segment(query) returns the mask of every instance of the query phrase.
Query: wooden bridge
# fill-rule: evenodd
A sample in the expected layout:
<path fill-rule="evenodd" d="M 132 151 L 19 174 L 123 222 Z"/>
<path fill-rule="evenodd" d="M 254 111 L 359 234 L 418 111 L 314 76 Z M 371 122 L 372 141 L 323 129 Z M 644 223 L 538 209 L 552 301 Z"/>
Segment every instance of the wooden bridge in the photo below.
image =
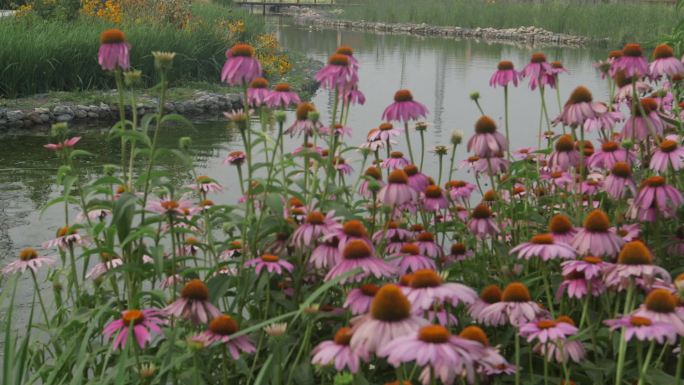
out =
<path fill-rule="evenodd" d="M 340 1 L 332 0 L 235 0 L 234 4 L 253 9 L 257 9 L 261 8 L 264 15 L 267 11 L 274 12 L 278 12 L 280 8 L 293 6 L 296 7 L 327 7 L 336 5 L 340 5 Z M 347 4 L 344 0 L 341 2 Z"/>

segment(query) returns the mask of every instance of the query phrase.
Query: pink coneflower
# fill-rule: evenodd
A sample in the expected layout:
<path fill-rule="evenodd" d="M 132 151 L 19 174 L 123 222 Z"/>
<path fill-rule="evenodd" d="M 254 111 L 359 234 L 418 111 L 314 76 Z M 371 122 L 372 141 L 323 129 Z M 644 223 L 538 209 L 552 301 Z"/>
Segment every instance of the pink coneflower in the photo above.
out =
<path fill-rule="evenodd" d="M 679 336 L 684 336 L 684 320 L 681 316 L 681 310 L 678 310 L 678 304 L 679 300 L 677 296 L 667 289 L 661 288 L 657 288 L 649 292 L 645 299 L 644 303 L 630 314 L 633 316 L 639 316 L 647 318 L 657 322 L 663 322 L 672 326 Z"/>
<path fill-rule="evenodd" d="M 336 155 L 333 159 L 333 166 L 337 172 L 341 174 L 342 175 L 348 175 L 352 173 L 353 172 L 353 168 L 347 163 L 346 162 L 344 158 L 337 156 Z"/>
<path fill-rule="evenodd" d="M 583 125 L 584 132 L 590 133 L 597 130 L 605 132 L 611 132 L 617 123 L 624 120 L 624 116 L 621 111 L 614 110 L 610 110 L 606 104 L 601 102 L 596 103 L 602 106 L 597 109 L 598 111 L 595 117 L 586 119 Z"/>
<path fill-rule="evenodd" d="M 364 94 L 359 90 L 357 85 L 352 85 L 349 89 L 345 90 L 343 97 L 344 102 L 347 104 L 352 105 L 356 104 L 361 105 L 365 104 L 366 98 Z"/>
<path fill-rule="evenodd" d="M 357 71 L 360 66 L 358 61 L 355 56 L 354 58 L 353 52 L 353 48 L 347 45 L 340 45 L 336 50 L 335 54 L 339 54 L 347 56 L 350 62 L 350 64 L 354 71 Z"/>
<path fill-rule="evenodd" d="M 409 335 L 428 323 L 428 321 L 411 313 L 411 305 L 399 286 L 392 284 L 386 284 L 379 289 L 371 303 L 370 311 L 367 315 L 360 316 L 352 320 L 352 330 L 353 334 L 350 343 L 352 350 L 356 352 L 373 353 L 378 351 L 398 337 Z"/>
<path fill-rule="evenodd" d="M 523 284 L 519 282 L 512 282 L 506 287 L 503 292 L 501 301 L 489 305 L 482 310 L 479 315 L 479 320 L 486 325 L 491 326 L 499 326 L 509 324 L 517 327 L 521 325 L 537 319 L 539 317 L 544 316 L 547 312 L 540 307 L 536 302 L 532 301 L 528 288 Z"/>
<path fill-rule="evenodd" d="M 475 124 L 475 135 L 470 138 L 467 144 L 467 150 L 480 157 L 492 157 L 507 150 L 507 141 L 505 137 L 497 131 L 496 123 L 489 116 L 481 116 Z"/>
<path fill-rule="evenodd" d="M 389 157 L 383 160 L 381 165 L 383 168 L 396 169 L 402 169 L 410 164 L 409 160 L 405 158 L 402 152 L 396 151 L 392 151 Z"/>
<path fill-rule="evenodd" d="M 523 147 L 516 150 L 511 153 L 514 159 L 519 160 L 532 160 L 538 155 L 533 152 L 537 151 L 535 147 Z"/>
<path fill-rule="evenodd" d="M 629 242 L 634 240 L 638 240 L 640 235 L 641 229 L 640 225 L 637 223 L 633 224 L 623 224 L 618 228 L 613 226 L 610 230 L 622 238 L 625 242 Z"/>
<path fill-rule="evenodd" d="M 163 198 L 157 200 L 153 199 L 148 202 L 146 209 L 160 214 L 174 215 L 185 215 L 185 209 L 189 209 L 193 207 L 193 202 L 189 200 L 183 199 L 178 200 Z"/>
<path fill-rule="evenodd" d="M 73 137 L 68 139 L 67 139 L 60 143 L 54 144 L 50 143 L 43 146 L 45 148 L 54 151 L 59 151 L 65 148 L 72 148 L 80 141 L 81 137 Z"/>
<path fill-rule="evenodd" d="M 387 225 L 387 229 L 382 229 L 375 232 L 372 236 L 372 240 L 377 243 L 380 243 L 383 239 L 388 239 L 392 242 L 398 242 L 402 243 L 408 240 L 413 237 L 412 232 L 404 228 L 400 227 L 399 223 L 395 221 L 390 221 Z"/>
<path fill-rule="evenodd" d="M 448 192 L 453 200 L 461 200 L 465 201 L 469 200 L 472 193 L 476 187 L 474 184 L 459 180 L 454 180 L 446 183 L 445 187 Z"/>
<path fill-rule="evenodd" d="M 569 298 L 583 299 L 589 292 L 589 288 L 591 288 L 591 294 L 595 297 L 597 297 L 603 293 L 606 289 L 600 277 L 595 277 L 591 279 L 587 278 L 584 272 L 578 271 L 575 270 L 567 274 L 563 274 L 563 280 L 559 286 L 555 296 L 559 301 L 565 292 Z"/>
<path fill-rule="evenodd" d="M 223 161 L 223 164 L 228 164 L 236 166 L 241 166 L 244 162 L 246 158 L 246 154 L 242 151 L 231 151 Z"/>
<path fill-rule="evenodd" d="M 593 97 L 590 91 L 585 87 L 579 86 L 572 92 L 559 116 L 553 122 L 561 122 L 568 126 L 583 126 L 586 120 L 595 118 L 604 113 L 609 109 L 604 104 L 593 102 Z"/>
<path fill-rule="evenodd" d="M 316 112 L 315 106 L 311 103 L 307 102 L 302 102 L 297 107 L 295 112 L 296 120 L 284 133 L 288 134 L 293 137 L 303 134 L 310 136 L 314 135 L 323 125 L 319 122 L 314 122 L 309 117 L 309 113 Z"/>
<path fill-rule="evenodd" d="M 294 269 L 294 265 L 287 261 L 279 258 L 280 257 L 270 254 L 263 254 L 261 257 L 250 260 L 245 263 L 245 267 L 250 267 L 254 266 L 256 274 L 259 275 L 264 268 L 270 273 L 274 273 L 278 275 L 282 275 L 284 270 L 291 273 Z"/>
<path fill-rule="evenodd" d="M 378 201 L 388 206 L 399 206 L 416 200 L 418 195 L 417 191 L 415 189 L 408 185 L 408 176 L 405 171 L 398 169 L 393 169 L 388 178 L 388 184 L 382 187 L 378 194 Z"/>
<path fill-rule="evenodd" d="M 552 234 L 540 234 L 532 237 L 530 241 L 526 243 L 523 243 L 513 248 L 510 252 L 512 254 L 517 254 L 517 258 L 528 260 L 534 257 L 538 257 L 545 261 L 560 259 L 571 259 L 575 258 L 576 254 L 575 250 L 569 245 L 561 241 L 556 240 Z"/>
<path fill-rule="evenodd" d="M 504 357 L 499 352 L 498 348 L 492 347 L 489 344 L 489 340 L 485 332 L 480 328 L 476 326 L 467 326 L 459 333 L 459 337 L 472 341 L 474 341 L 484 348 L 484 356 L 476 362 L 476 371 L 479 373 L 483 373 L 489 376 L 499 374 L 514 374 L 516 370 L 514 366 L 508 363 Z"/>
<path fill-rule="evenodd" d="M 60 249 L 65 250 L 72 246 L 77 245 L 83 246 L 88 244 L 88 240 L 80 235 L 77 228 L 67 226 L 63 226 L 58 229 L 56 234 L 56 238 L 50 240 L 43 243 L 41 247 L 46 248 L 59 247 Z"/>
<path fill-rule="evenodd" d="M 339 246 L 339 240 L 336 235 L 327 239 L 322 242 L 313 250 L 309 259 L 309 263 L 316 268 L 328 268 L 333 266 L 339 262 L 341 258 L 341 254 Z"/>
<path fill-rule="evenodd" d="M 317 211 L 312 211 L 306 215 L 306 222 L 302 224 L 296 229 L 292 235 L 292 244 L 301 248 L 311 247 L 316 240 L 325 235 L 332 234 L 337 230 L 341 229 L 341 225 L 337 221 L 334 211 L 330 211 L 325 215 Z"/>
<path fill-rule="evenodd" d="M 424 191 L 424 198 L 422 203 L 425 210 L 429 212 L 434 212 L 446 209 L 450 204 L 444 196 L 442 191 L 440 187 L 436 185 L 429 185 Z"/>
<path fill-rule="evenodd" d="M 126 41 L 124 33 L 117 29 L 108 29 L 101 33 L 100 38 L 101 43 L 98 54 L 98 62 L 104 71 L 127 70 L 130 68 L 130 63 L 129 52 L 130 46 Z"/>
<path fill-rule="evenodd" d="M 684 202 L 684 198 L 677 188 L 667 185 L 664 177 L 658 176 L 652 176 L 643 181 L 638 194 L 632 203 L 632 207 L 636 209 L 639 219 L 650 222 L 655 221 L 658 214 L 665 218 L 671 218 L 675 216 L 677 210 Z"/>
<path fill-rule="evenodd" d="M 196 177 L 196 183 L 189 186 L 192 189 L 200 191 L 204 193 L 213 192 L 219 192 L 223 190 L 223 187 L 219 184 L 212 178 L 204 175 Z"/>
<path fill-rule="evenodd" d="M 326 282 L 336 277 L 353 270 L 357 268 L 361 268 L 361 272 L 353 276 L 344 279 L 339 283 L 343 284 L 352 281 L 358 282 L 371 275 L 375 276 L 376 278 L 389 277 L 396 273 L 396 268 L 390 265 L 383 260 L 376 257 L 373 249 L 367 242 L 359 239 L 348 241 L 342 252 L 342 258 L 338 264 L 331 268 L 325 278 Z"/>
<path fill-rule="evenodd" d="M 443 249 L 440 245 L 436 243 L 434 234 L 426 231 L 421 231 L 416 237 L 416 243 L 421 253 L 429 257 L 436 258 L 440 257 L 443 253 Z"/>
<path fill-rule="evenodd" d="M 435 272 L 433 268 L 427 268 L 414 271 L 408 287 L 403 290 L 412 306 L 414 312 L 419 313 L 428 310 L 436 303 L 441 305 L 447 303 L 455 307 L 461 304 L 469 305 L 475 302 L 478 297 L 476 292 L 468 286 L 462 284 L 449 282 L 445 283 L 441 277 Z"/>
<path fill-rule="evenodd" d="M 361 360 L 368 361 L 369 358 L 367 352 L 352 350 L 350 346 L 352 335 L 351 329 L 347 327 L 342 327 L 336 332 L 333 340 L 324 341 L 317 345 L 312 351 L 312 364 L 325 366 L 333 364 L 337 372 L 343 372 L 347 367 L 352 374 L 358 371 Z"/>
<path fill-rule="evenodd" d="M 648 286 L 654 282 L 657 277 L 669 283 L 671 281 L 669 273 L 665 270 L 657 265 L 653 265 L 653 255 L 643 242 L 639 241 L 633 241 L 625 244 L 620 252 L 616 263 L 610 266 L 605 273 L 604 281 L 606 285 L 619 291 L 625 290 L 634 280 L 638 279 Z"/>
<path fill-rule="evenodd" d="M 571 245 L 572 240 L 577 233 L 577 230 L 574 226 L 570 219 L 566 216 L 562 214 L 557 214 L 550 219 L 548 228 L 550 233 L 551 233 L 556 241 L 563 242 Z"/>
<path fill-rule="evenodd" d="M 558 188 L 568 190 L 570 190 L 570 188 L 574 183 L 575 181 L 573 177 L 569 172 L 565 171 L 557 170 L 558 171 L 546 172 L 542 171 L 540 178 L 542 180 L 546 180 L 550 181 L 551 185 L 551 189 L 555 191 L 557 187 Z"/>
<path fill-rule="evenodd" d="M 364 173 L 364 177 L 361 182 L 359 186 L 359 193 L 360 195 L 368 198 L 372 197 L 373 194 L 369 187 L 371 183 L 375 183 L 378 188 L 382 188 L 385 184 L 382 178 L 382 174 L 379 168 L 372 166 L 367 169 Z"/>
<path fill-rule="evenodd" d="M 576 167 L 579 165 L 580 155 L 576 148 L 575 143 L 571 135 L 561 135 L 555 144 L 555 151 L 551 153 L 548 162 L 552 170 L 568 171 L 571 167 Z"/>
<path fill-rule="evenodd" d="M 680 147 L 676 136 L 669 136 L 661 142 L 652 155 L 649 167 L 652 170 L 662 173 L 667 171 L 671 166 L 673 171 L 677 171 L 684 168 L 684 147 Z"/>
<path fill-rule="evenodd" d="M 230 85 L 247 85 L 253 80 L 261 75 L 261 66 L 255 55 L 255 50 L 251 45 L 239 43 L 226 51 L 226 61 L 221 72 L 221 80 Z"/>
<path fill-rule="evenodd" d="M 379 140 L 383 143 L 390 140 L 394 137 L 399 136 L 404 130 L 404 128 L 400 126 L 395 127 L 395 126 L 388 122 L 384 122 L 379 125 L 376 131 L 370 130 L 368 137 L 369 140 Z M 371 136 L 371 132 L 373 133 Z"/>
<path fill-rule="evenodd" d="M 42 265 L 51 265 L 56 262 L 54 258 L 43 256 L 39 256 L 35 249 L 29 247 L 21 250 L 18 256 L 18 259 L 10 263 L 1 270 L 3 274 L 8 275 L 17 272 L 24 273 L 26 269 L 30 269 L 35 274 Z"/>
<path fill-rule="evenodd" d="M 523 69 L 519 75 L 524 78 L 529 78 L 529 86 L 531 90 L 535 90 L 539 86 L 543 87 L 549 84 L 549 76 L 544 76 L 553 72 L 553 68 L 547 61 L 546 56 L 542 53 L 533 53 L 530 61 Z"/>
<path fill-rule="evenodd" d="M 649 318 L 640 316 L 627 315 L 620 318 L 602 321 L 613 331 L 620 329 L 624 329 L 624 340 L 629 341 L 635 337 L 640 341 L 655 341 L 661 344 L 667 343 L 674 346 L 677 336 L 676 331 L 672 325 L 664 322 L 655 321 Z"/>
<path fill-rule="evenodd" d="M 625 102 L 626 104 L 630 104 L 636 90 L 636 95 L 639 96 L 651 90 L 651 86 L 646 82 L 638 80 L 634 80 L 625 76 L 623 71 L 618 71 L 614 77 L 615 83 L 618 88 L 614 97 L 614 102 Z"/>
<path fill-rule="evenodd" d="M 133 335 L 141 350 L 152 340 L 153 334 L 162 334 L 160 325 L 164 324 L 161 313 L 155 309 L 145 309 L 143 310 L 131 309 L 121 312 L 121 318 L 111 322 L 106 325 L 103 330 L 103 334 L 106 339 L 110 339 L 113 334 L 117 333 L 113 343 L 113 350 L 124 348 L 129 335 Z M 128 331 L 130 327 L 134 328 L 132 332 Z"/>
<path fill-rule="evenodd" d="M 599 192 L 604 182 L 603 180 L 603 176 L 599 174 L 600 178 L 595 179 L 591 177 L 591 175 L 587 176 L 587 179 L 580 184 L 580 194 L 586 195 L 593 196 Z"/>
<path fill-rule="evenodd" d="M 262 77 L 255 77 L 250 83 L 247 92 L 247 97 L 250 105 L 256 107 L 266 104 L 266 100 L 267 100 L 271 92 L 268 87 L 269 87 L 268 80 Z"/>
<path fill-rule="evenodd" d="M 436 267 L 434 260 L 422 254 L 416 244 L 412 243 L 404 243 L 401 247 L 398 253 L 392 254 L 392 264 L 398 268 L 398 273 L 403 275 L 411 271 L 414 272 L 421 269 L 435 269 Z"/>
<path fill-rule="evenodd" d="M 575 326 L 565 322 L 558 322 L 548 319 L 539 319 L 520 326 L 519 331 L 520 336 L 526 338 L 528 342 L 536 341 L 543 344 L 551 343 L 554 344 L 565 340 L 569 336 L 576 334 L 578 330 Z"/>
<path fill-rule="evenodd" d="M 362 222 L 358 220 L 353 219 L 347 221 L 339 228 L 335 230 L 330 234 L 324 237 L 326 240 L 332 237 L 337 237 L 339 240 L 339 251 L 342 252 L 346 246 L 347 243 L 352 240 L 361 240 L 367 243 L 372 249 L 374 246 L 370 239 L 366 228 Z"/>
<path fill-rule="evenodd" d="M 488 175 L 493 176 L 507 172 L 509 167 L 510 162 L 506 159 L 504 157 L 503 153 L 499 153 L 492 156 L 493 157 L 481 158 L 474 163 L 473 168 L 477 173 L 484 173 Z"/>
<path fill-rule="evenodd" d="M 123 265 L 124 263 L 122 259 L 117 256 L 112 256 L 107 253 L 102 252 L 100 255 L 102 261 L 89 270 L 85 277 L 86 279 L 90 279 L 95 280 L 97 279 L 109 271 Z"/>
<path fill-rule="evenodd" d="M 355 315 L 364 314 L 369 311 L 372 300 L 379 289 L 379 287 L 373 284 L 367 283 L 368 284 L 363 284 L 358 287 L 351 290 L 348 294 L 343 305 L 344 308 L 348 308 L 354 316 Z"/>
<path fill-rule="evenodd" d="M 107 209 L 92 209 L 86 213 L 82 212 L 77 215 L 76 220 L 80 222 L 86 221 L 86 218 L 92 221 L 104 221 L 107 217 L 111 215 L 111 210 Z"/>
<path fill-rule="evenodd" d="M 223 343 L 234 360 L 239 359 L 241 353 L 245 353 L 250 354 L 255 352 L 256 348 L 250 340 L 248 336 L 244 335 L 234 337 L 232 336 L 240 330 L 238 324 L 231 316 L 220 314 L 213 318 L 209 325 L 207 330 L 199 334 L 196 338 L 207 346 L 211 345 L 218 342 Z"/>
<path fill-rule="evenodd" d="M 177 284 L 181 283 L 185 280 L 183 278 L 180 274 L 177 274 L 173 275 L 169 275 L 164 279 L 160 282 L 160 288 L 163 289 L 172 288 Z"/>
<path fill-rule="evenodd" d="M 617 58 L 612 62 L 610 72 L 612 76 L 618 71 L 623 71 L 625 76 L 628 78 L 647 76 L 649 73 L 648 62 L 643 56 L 643 52 L 639 44 L 629 43 L 622 48 L 623 56 Z"/>
<path fill-rule="evenodd" d="M 349 56 L 337 53 L 330 56 L 327 63 L 315 76 L 315 80 L 320 83 L 320 84 L 323 89 L 346 89 L 355 84 L 358 83 L 358 76 L 355 70 L 351 65 Z"/>
<path fill-rule="evenodd" d="M 611 265 L 601 260 L 603 259 L 593 256 L 586 256 L 579 260 L 565 261 L 561 263 L 563 275 L 569 275 L 578 272 L 583 273 L 585 278 L 589 280 L 600 278 L 604 271 Z"/>
<path fill-rule="evenodd" d="M 296 92 L 292 91 L 289 84 L 285 83 L 278 83 L 270 93 L 266 96 L 264 101 L 269 108 L 280 108 L 284 109 L 292 105 L 296 105 L 301 102 L 300 98 Z"/>
<path fill-rule="evenodd" d="M 634 141 L 642 141 L 653 135 L 661 135 L 664 130 L 664 124 L 657 112 L 658 108 L 657 102 L 652 98 L 643 98 L 640 100 L 641 108 L 635 105 L 632 109 L 632 116 L 627 119 L 622 131 L 621 136 L 626 139 L 630 139 Z M 643 107 L 643 114 L 641 110 Z"/>
<path fill-rule="evenodd" d="M 490 79 L 489 84 L 490 86 L 495 88 L 498 86 L 508 86 L 509 83 L 513 83 L 513 85 L 517 87 L 518 83 L 519 74 L 515 71 L 513 63 L 510 61 L 500 61 L 497 66 L 497 69 Z"/>
<path fill-rule="evenodd" d="M 674 232 L 674 234 L 672 234 L 671 241 L 672 242 L 668 248 L 668 250 L 671 254 L 680 255 L 684 255 L 684 227 L 680 226 Z"/>
<path fill-rule="evenodd" d="M 632 195 L 636 194 L 636 186 L 633 180 L 631 167 L 628 163 L 622 162 L 616 162 L 613 166 L 602 187 L 613 199 L 622 199 L 627 191 L 631 191 Z"/>
<path fill-rule="evenodd" d="M 422 104 L 413 100 L 413 97 L 410 91 L 404 89 L 396 92 L 394 96 L 394 103 L 390 104 L 384 111 L 382 115 L 382 119 L 388 121 L 401 121 L 406 122 L 412 120 L 416 120 L 427 117 L 428 109 Z"/>
<path fill-rule="evenodd" d="M 325 127 L 321 129 L 321 134 L 334 136 L 341 137 L 345 136 L 352 137 L 352 129 L 353 128 L 336 123 L 333 126 L 325 128 Z"/>
<path fill-rule="evenodd" d="M 417 166 L 410 164 L 406 166 L 405 165 L 404 170 L 408 176 L 408 185 L 415 189 L 416 191 L 420 193 L 424 192 L 426 188 L 430 185 L 430 181 L 429 177 L 419 171 Z"/>
<path fill-rule="evenodd" d="M 402 363 L 415 361 L 418 366 L 424 367 L 420 377 L 423 384 L 435 383 L 437 377 L 445 384 L 452 384 L 455 378 L 464 374 L 468 377 L 469 381 L 473 381 L 475 376 L 475 364 L 484 354 L 484 349 L 479 343 L 453 335 L 442 325 L 427 325 L 414 332 L 395 339 L 377 351 L 378 356 L 385 357 L 390 364 L 398 368 Z"/>
<path fill-rule="evenodd" d="M 500 233 L 500 230 L 494 221 L 491 209 L 485 204 L 480 204 L 473 209 L 468 223 L 468 227 L 478 238 L 485 238 L 490 236 L 494 236 Z"/>
<path fill-rule="evenodd" d="M 593 168 L 601 168 L 609 170 L 618 162 L 624 162 L 632 165 L 636 160 L 636 156 L 631 152 L 626 149 L 622 148 L 618 142 L 608 140 L 602 142 L 600 148 L 595 153 L 588 157 L 586 162 L 588 167 Z"/>
<path fill-rule="evenodd" d="M 597 256 L 603 256 L 614 257 L 619 253 L 620 249 L 624 242 L 621 238 L 610 231 L 610 224 L 608 216 L 601 209 L 597 209 L 590 212 L 585 219 L 584 223 L 584 227 L 580 229 L 574 237 L 571 244 L 581 255 L 591 254 Z"/>
<path fill-rule="evenodd" d="M 446 254 L 443 259 L 444 263 L 448 264 L 456 262 L 460 262 L 471 258 L 475 256 L 474 251 L 467 248 L 465 244 L 461 243 L 453 243 L 450 249 L 449 254 Z"/>
<path fill-rule="evenodd" d="M 650 76 L 655 79 L 665 76 L 671 77 L 684 75 L 684 66 L 681 61 L 675 58 L 673 48 L 666 44 L 659 44 L 654 50 L 653 55 L 654 61 L 650 63 L 649 69 L 650 71 Z"/>
<path fill-rule="evenodd" d="M 538 343 L 533 347 L 533 351 L 544 356 L 547 361 L 555 361 L 559 363 L 564 363 L 571 360 L 577 363 L 581 362 L 586 357 L 586 351 L 580 341 L 576 340 L 563 340 L 562 342 L 552 343 Z M 559 316 L 554 321 L 557 325 L 564 324 L 569 325 L 576 329 L 574 321 L 570 318 L 566 316 Z M 576 334 L 576 332 L 571 334 Z"/>
<path fill-rule="evenodd" d="M 502 299 L 502 291 L 500 287 L 496 284 L 492 284 L 487 286 L 483 288 L 479 295 L 472 304 L 469 305 L 468 310 L 471 317 L 473 319 L 480 323 L 483 323 L 481 316 L 482 311 L 488 306 L 492 304 L 500 302 Z"/>
<path fill-rule="evenodd" d="M 220 311 L 209 301 L 209 290 L 205 283 L 198 279 L 194 279 L 185 284 L 181 292 L 181 296 L 175 301 L 162 310 L 167 316 L 173 316 L 189 320 L 195 324 L 203 324 L 208 322 L 210 318 L 216 317 L 220 315 Z"/>

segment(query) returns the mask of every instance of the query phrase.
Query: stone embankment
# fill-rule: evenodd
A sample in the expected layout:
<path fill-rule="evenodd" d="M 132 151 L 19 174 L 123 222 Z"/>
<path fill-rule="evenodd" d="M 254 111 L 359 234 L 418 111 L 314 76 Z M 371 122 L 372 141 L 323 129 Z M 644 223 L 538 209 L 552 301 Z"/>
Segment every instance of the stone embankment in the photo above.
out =
<path fill-rule="evenodd" d="M 0 108 L 0 130 L 17 129 L 26 129 L 38 126 L 47 126 L 59 122 L 67 122 L 76 124 L 83 123 L 110 123 L 119 119 L 119 109 L 118 104 L 101 103 L 97 105 L 87 105 L 71 103 L 59 103 L 52 107 L 38 107 L 28 110 L 8 109 Z M 204 115 L 218 115 L 224 111 L 230 111 L 242 108 L 241 96 L 237 94 L 220 94 L 201 91 L 197 91 L 190 100 L 166 102 L 164 108 L 167 113 L 177 113 L 190 117 Z M 137 104 L 137 111 L 139 116 L 157 112 L 158 101 L 150 97 L 144 97 Z M 126 116 L 130 116 L 132 111 L 131 106 L 126 106 Z"/>
<path fill-rule="evenodd" d="M 361 20 L 346 20 L 337 16 L 344 14 L 342 10 L 323 11 L 321 10 L 301 7 L 288 7 L 281 9 L 282 13 L 293 16 L 297 24 L 325 28 L 334 28 L 426 36 L 459 38 L 464 39 L 475 39 L 498 43 L 513 43 L 538 46 L 582 47 L 590 45 L 603 46 L 608 46 L 608 39 L 599 39 L 555 33 L 533 26 L 503 29 L 491 28 L 466 28 L 451 26 L 432 26 L 427 24 L 374 22 Z"/>

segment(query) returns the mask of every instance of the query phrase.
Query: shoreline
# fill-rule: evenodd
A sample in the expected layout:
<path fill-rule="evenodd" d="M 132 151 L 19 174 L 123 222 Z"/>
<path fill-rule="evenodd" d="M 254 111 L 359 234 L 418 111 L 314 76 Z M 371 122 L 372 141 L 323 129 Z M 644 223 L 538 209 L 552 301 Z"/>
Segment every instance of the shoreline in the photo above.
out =
<path fill-rule="evenodd" d="M 284 7 L 279 13 L 292 17 L 296 24 L 300 25 L 327 28 L 391 33 L 427 37 L 442 37 L 479 40 L 494 43 L 531 45 L 536 47 L 546 46 L 579 48 L 592 46 L 605 47 L 609 45 L 609 38 L 599 39 L 572 35 L 555 33 L 539 28 L 531 26 L 523 26 L 516 28 L 501 29 L 493 28 L 465 28 L 453 26 L 432 26 L 427 24 L 374 22 L 359 20 L 336 19 L 330 16 L 330 12 L 321 11 L 314 9 L 302 7 Z M 340 13 L 341 10 L 333 10 L 332 12 Z"/>

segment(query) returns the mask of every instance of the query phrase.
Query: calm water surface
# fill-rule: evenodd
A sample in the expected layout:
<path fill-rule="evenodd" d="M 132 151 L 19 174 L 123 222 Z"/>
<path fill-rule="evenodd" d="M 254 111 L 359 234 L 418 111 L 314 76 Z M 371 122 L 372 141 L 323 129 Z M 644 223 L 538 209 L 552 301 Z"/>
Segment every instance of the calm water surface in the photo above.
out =
<path fill-rule="evenodd" d="M 361 144 L 368 130 L 380 123 L 381 114 L 397 89 L 408 88 L 430 111 L 426 148 L 447 143 L 452 129 L 463 129 L 468 136 L 479 113 L 468 97 L 472 91 L 480 91 L 482 105 L 486 113 L 500 120 L 503 112 L 503 93 L 501 89 L 489 89 L 487 82 L 497 63 L 503 59 L 512 60 L 520 69 L 528 60 L 533 48 L 438 38 L 426 38 L 345 31 L 315 30 L 291 25 L 288 19 L 268 19 L 283 46 L 289 50 L 298 51 L 322 61 L 341 44 L 352 45 L 361 64 L 360 88 L 367 96 L 367 105 L 354 108 L 348 122 L 354 133 L 350 143 Z M 5 136 L 0 154 L 0 266 L 4 266 L 22 247 L 35 246 L 52 237 L 63 221 L 62 207 L 51 207 L 41 214 L 42 207 L 61 190 L 54 184 L 56 167 L 54 154 L 41 147 L 48 142 L 47 135 L 31 134 Z M 227 192 L 214 198 L 218 202 L 231 203 L 236 201 L 235 170 L 220 163 L 228 152 L 240 148 L 239 135 L 229 131 L 223 121 L 197 123 L 194 130 L 172 128 L 164 132 L 162 146 L 175 148 L 181 136 L 192 136 L 193 151 L 197 156 L 195 163 L 198 174 L 210 175 L 225 186 L 231 186 Z M 561 95 L 563 101 L 574 87 L 581 84 L 590 88 L 597 99 L 606 97 L 605 86 L 591 65 L 605 53 L 586 49 L 545 49 L 550 60 L 561 60 L 572 76 L 562 76 Z M 511 140 L 513 148 L 528 145 L 536 145 L 539 120 L 539 94 L 522 87 L 510 90 L 511 108 Z M 100 172 L 102 163 L 116 163 L 117 146 L 107 140 L 106 128 L 79 133 L 84 137 L 78 146 L 97 155 L 83 166 L 83 175 Z M 318 92 L 313 100 L 326 120 L 330 107 L 330 96 L 325 92 Z M 188 176 L 187 172 L 170 159 L 164 166 L 176 170 L 179 177 Z M 556 95 L 551 93 L 549 102 L 552 116 L 557 113 Z M 348 162 L 359 167 L 360 157 L 347 153 Z M 432 167 L 436 163 L 433 154 L 427 153 L 425 162 Z M 465 150 L 461 150 L 457 158 L 465 158 Z M 413 137 L 414 151 L 419 138 Z M 30 301 L 29 293 L 24 293 L 25 301 Z M 286 142 L 290 149 L 298 144 Z"/>

